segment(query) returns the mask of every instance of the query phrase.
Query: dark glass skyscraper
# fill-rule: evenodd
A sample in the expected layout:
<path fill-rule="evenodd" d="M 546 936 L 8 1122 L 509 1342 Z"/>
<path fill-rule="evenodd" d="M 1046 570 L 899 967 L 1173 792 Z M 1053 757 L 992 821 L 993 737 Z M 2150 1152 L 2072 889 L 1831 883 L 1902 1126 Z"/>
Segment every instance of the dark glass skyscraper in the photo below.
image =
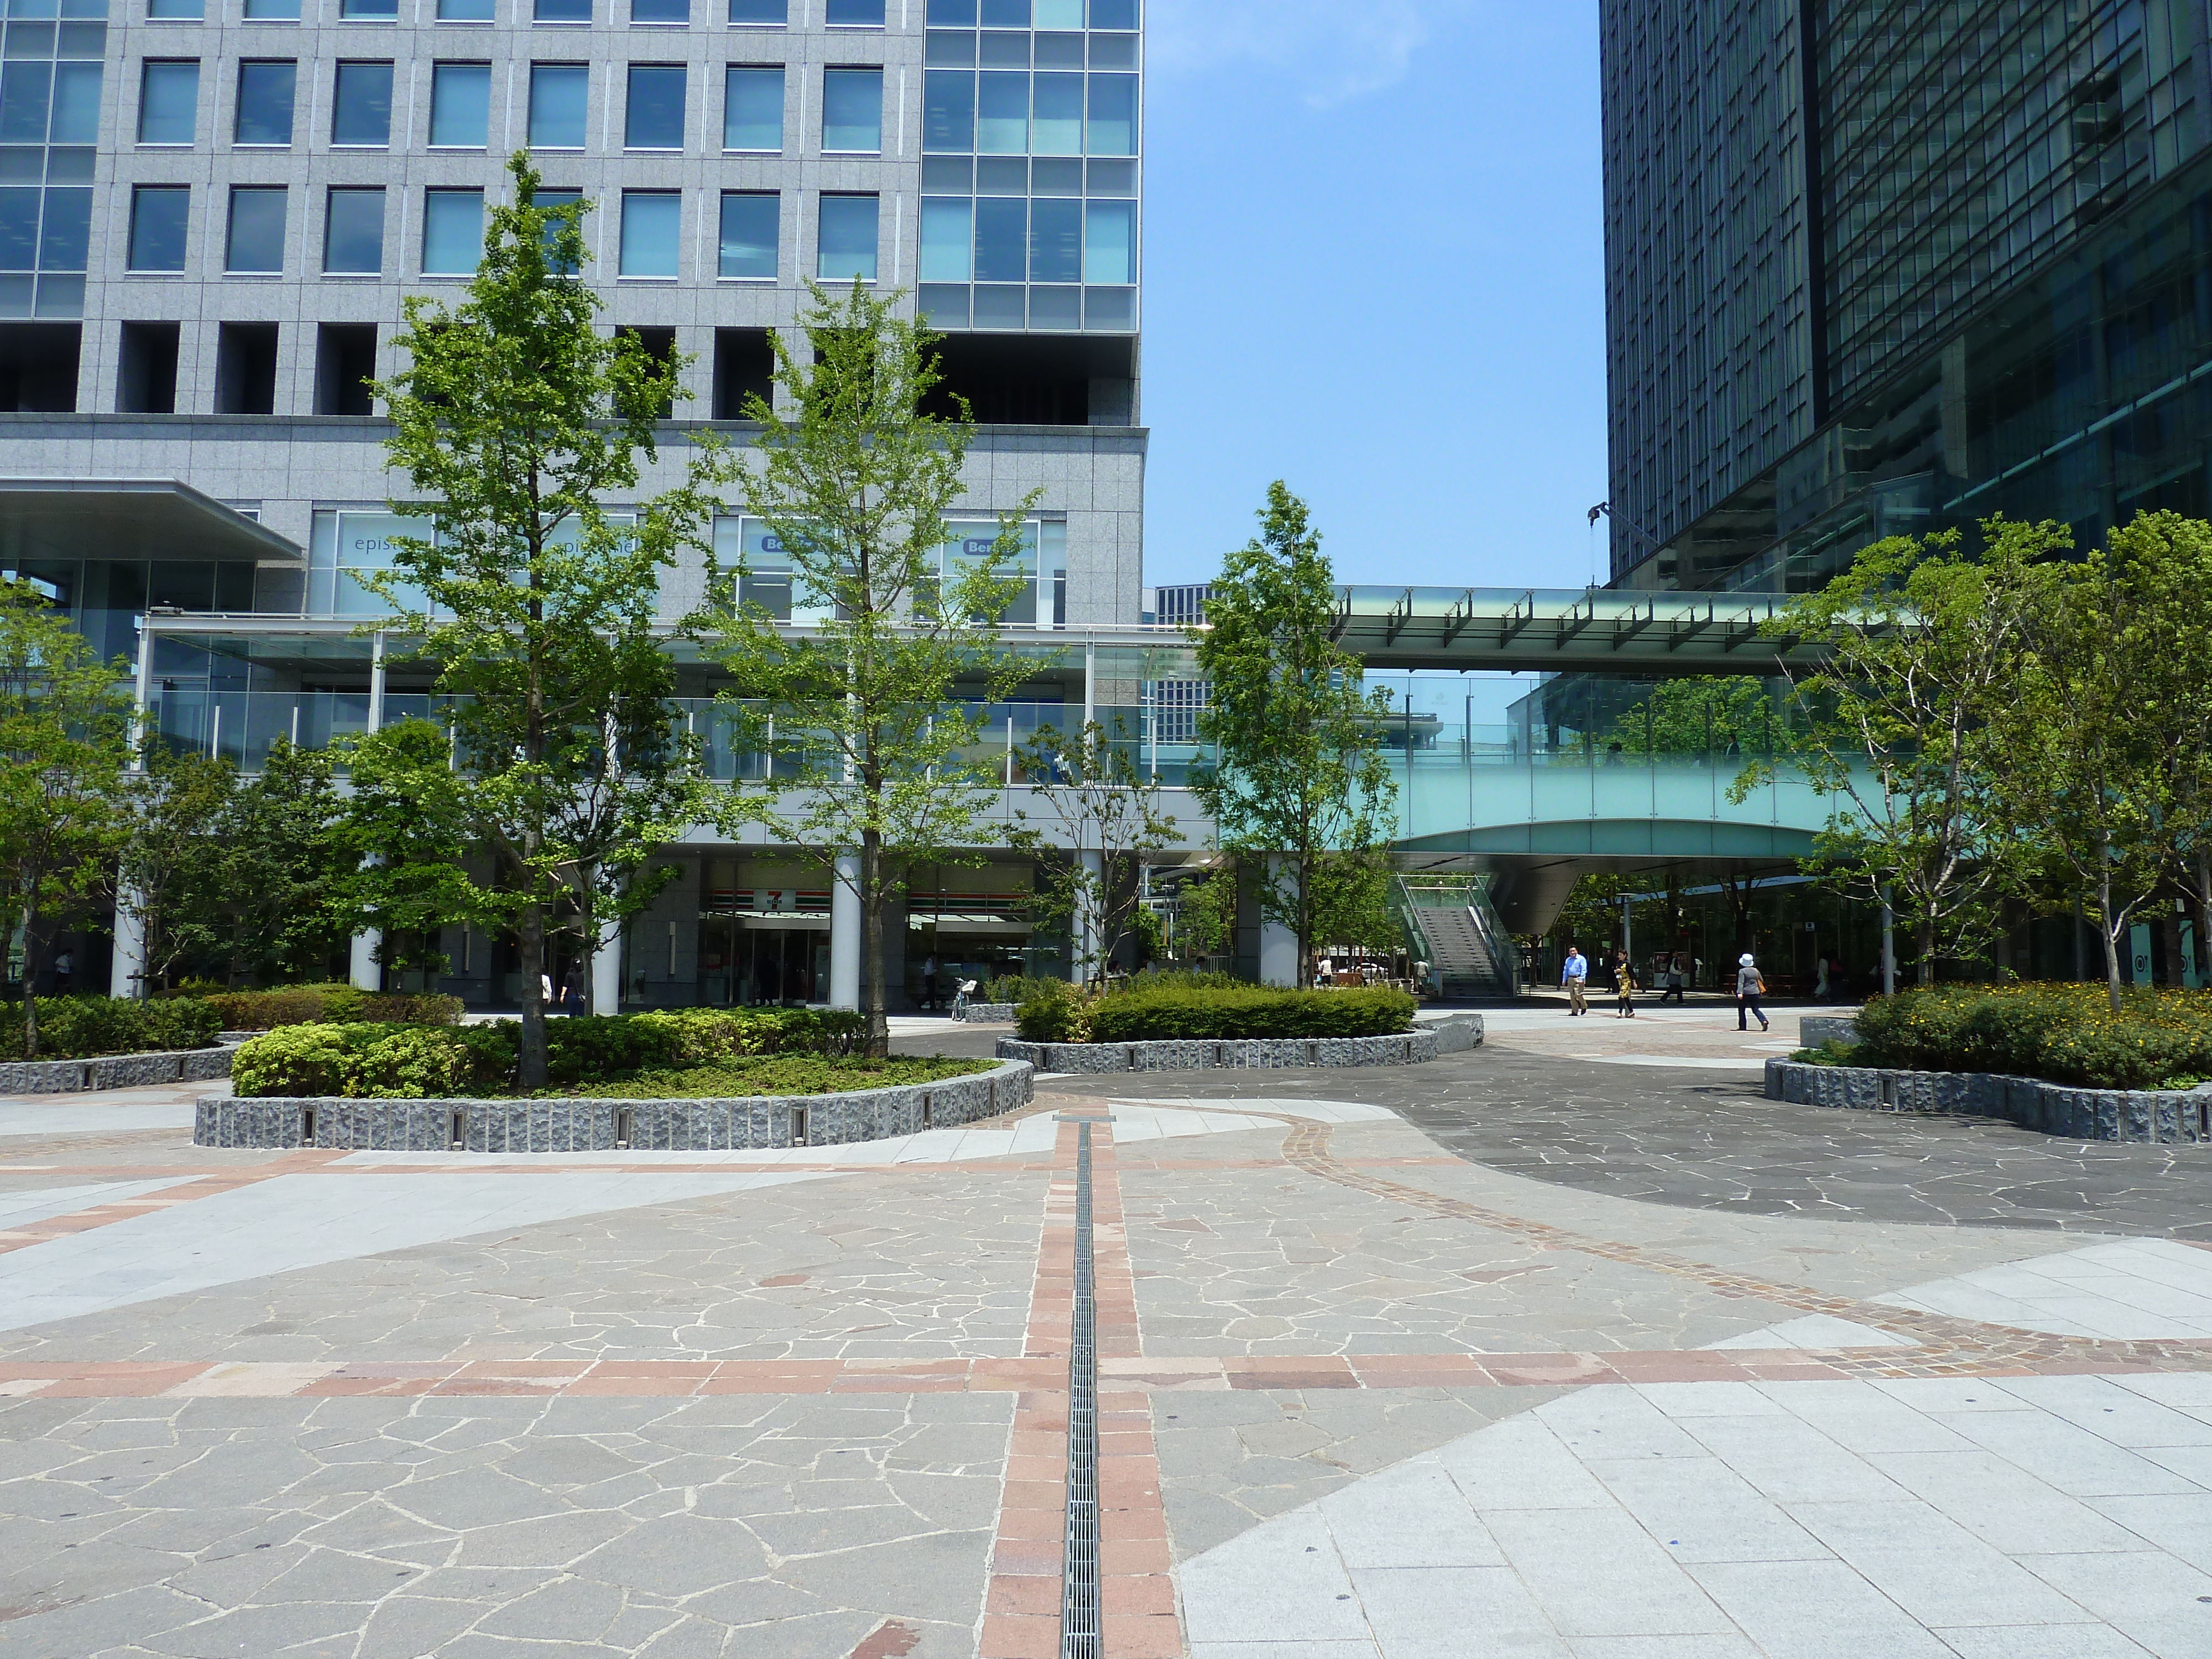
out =
<path fill-rule="evenodd" d="M 1801 588 L 1819 583 L 1875 537 L 1977 522 L 1990 514 L 2069 520 L 2085 540 L 2146 507 L 2212 507 L 2212 59 L 2204 7 L 2188 0 L 1604 0 L 1603 32 L 1614 579 L 1627 586 Z"/>

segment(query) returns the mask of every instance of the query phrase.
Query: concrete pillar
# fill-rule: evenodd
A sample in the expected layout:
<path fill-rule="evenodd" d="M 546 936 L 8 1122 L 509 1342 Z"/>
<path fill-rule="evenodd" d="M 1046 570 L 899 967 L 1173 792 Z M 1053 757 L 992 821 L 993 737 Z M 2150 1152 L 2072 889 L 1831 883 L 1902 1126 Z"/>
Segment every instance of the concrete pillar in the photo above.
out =
<path fill-rule="evenodd" d="M 1259 968 L 1261 983 L 1270 986 L 1297 988 L 1301 977 L 1297 935 L 1291 927 L 1262 915 Z M 1285 861 L 1280 854 L 1272 854 L 1267 858 L 1270 878 L 1279 877 Z"/>
<path fill-rule="evenodd" d="M 351 940 L 349 983 L 356 988 L 374 993 L 381 989 L 381 968 L 377 959 L 377 953 L 381 948 L 383 935 L 380 930 L 371 930 L 354 935 Z"/>
<path fill-rule="evenodd" d="M 1897 973 L 1893 909 L 1889 901 L 1889 890 L 1885 886 L 1881 890 L 1881 973 L 1883 995 L 1893 995 L 1896 990 Z"/>
<path fill-rule="evenodd" d="M 590 1012 L 595 1015 L 613 1015 L 620 1012 L 623 985 L 623 939 L 620 922 L 609 921 L 600 922 L 599 948 L 593 951 L 591 962 Z"/>
<path fill-rule="evenodd" d="M 1085 983 L 1103 975 L 1109 965 L 1103 959 L 1107 942 L 1098 937 L 1095 912 L 1085 910 L 1076 915 L 1074 945 L 1076 974 Z M 1085 849 L 1077 854 L 1092 891 L 1098 892 L 1103 865 L 1101 853 Z"/>
<path fill-rule="evenodd" d="M 113 918 L 110 996 L 120 999 L 137 999 L 144 996 L 145 952 L 143 919 L 119 895 Z"/>
<path fill-rule="evenodd" d="M 862 944 L 862 917 L 858 890 L 861 863 L 857 854 L 848 854 L 836 859 L 832 897 L 830 1006 L 838 1010 L 858 1010 L 860 1001 Z"/>

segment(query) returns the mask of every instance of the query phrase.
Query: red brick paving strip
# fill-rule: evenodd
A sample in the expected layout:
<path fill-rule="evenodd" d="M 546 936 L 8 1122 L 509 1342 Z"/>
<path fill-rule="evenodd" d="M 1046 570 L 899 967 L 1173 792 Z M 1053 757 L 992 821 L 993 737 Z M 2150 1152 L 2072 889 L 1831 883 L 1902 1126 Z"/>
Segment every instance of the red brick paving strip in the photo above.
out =
<path fill-rule="evenodd" d="M 921 1632 L 903 1621 L 887 1620 L 854 1650 L 848 1659 L 904 1659 L 920 1642 Z"/>

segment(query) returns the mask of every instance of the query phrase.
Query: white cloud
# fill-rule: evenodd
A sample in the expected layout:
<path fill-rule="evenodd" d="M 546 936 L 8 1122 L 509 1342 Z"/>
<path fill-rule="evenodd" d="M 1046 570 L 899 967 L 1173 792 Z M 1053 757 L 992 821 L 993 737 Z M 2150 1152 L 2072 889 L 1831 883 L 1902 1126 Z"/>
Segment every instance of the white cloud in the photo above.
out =
<path fill-rule="evenodd" d="M 1148 25 L 1150 60 L 1154 68 L 1185 71 L 1242 60 L 1279 71 L 1300 84 L 1308 101 L 1321 107 L 1338 104 L 1388 88 L 1405 77 L 1415 52 L 1429 37 L 1432 22 L 1446 13 L 1462 11 L 1471 0 L 1150 0 Z"/>

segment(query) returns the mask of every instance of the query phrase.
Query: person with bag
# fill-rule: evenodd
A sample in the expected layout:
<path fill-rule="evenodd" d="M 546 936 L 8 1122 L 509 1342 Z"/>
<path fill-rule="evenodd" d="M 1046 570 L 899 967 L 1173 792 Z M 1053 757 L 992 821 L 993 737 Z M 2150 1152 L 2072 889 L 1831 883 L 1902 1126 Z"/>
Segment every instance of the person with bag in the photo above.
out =
<path fill-rule="evenodd" d="M 1748 1030 L 1747 1015 L 1756 1015 L 1763 1033 L 1771 1028 L 1760 1003 L 1766 988 L 1752 953 L 1741 956 L 1737 975 L 1736 997 L 1740 1030 Z"/>
<path fill-rule="evenodd" d="M 1625 949 L 1616 952 L 1613 965 L 1617 1005 L 1617 1018 L 1635 1018 L 1633 995 L 1636 987 L 1632 961 Z"/>

